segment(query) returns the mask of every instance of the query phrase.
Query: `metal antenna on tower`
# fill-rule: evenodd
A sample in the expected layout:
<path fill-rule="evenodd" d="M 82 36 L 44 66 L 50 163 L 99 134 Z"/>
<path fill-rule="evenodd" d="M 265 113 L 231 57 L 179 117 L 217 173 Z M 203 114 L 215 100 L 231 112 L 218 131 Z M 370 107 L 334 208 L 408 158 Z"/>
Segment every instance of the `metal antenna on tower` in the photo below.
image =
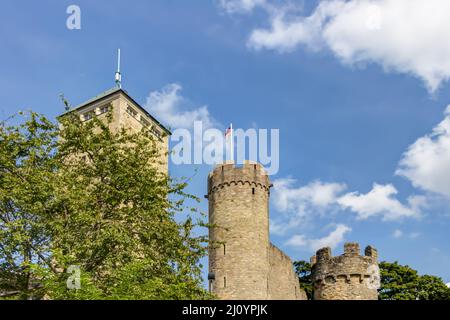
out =
<path fill-rule="evenodd" d="M 118 63 L 117 70 L 115 74 L 115 82 L 117 87 L 120 88 L 122 87 L 121 80 L 120 66 L 121 54 L 120 47 L 118 50 Z"/>

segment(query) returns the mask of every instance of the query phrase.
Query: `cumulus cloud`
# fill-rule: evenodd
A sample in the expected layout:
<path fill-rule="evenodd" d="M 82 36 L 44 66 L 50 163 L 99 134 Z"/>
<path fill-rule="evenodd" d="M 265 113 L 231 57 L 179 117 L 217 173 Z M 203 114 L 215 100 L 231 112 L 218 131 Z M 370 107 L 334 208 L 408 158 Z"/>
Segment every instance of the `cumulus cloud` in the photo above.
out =
<path fill-rule="evenodd" d="M 293 216 L 286 220 L 281 220 L 283 219 L 276 220 L 270 219 L 269 222 L 269 226 L 270 232 L 272 235 L 283 236 L 287 234 L 290 231 L 300 226 L 303 221 L 302 219 L 294 216 Z"/>
<path fill-rule="evenodd" d="M 433 129 L 432 133 L 420 138 L 408 148 L 407 152 L 403 156 L 400 162 L 399 167 L 396 173 L 410 180 L 414 186 L 430 192 L 433 192 L 444 196 L 450 199 L 450 106 L 448 106 L 445 113 L 445 119 Z"/>
<path fill-rule="evenodd" d="M 415 239 L 419 237 L 420 235 L 420 233 L 418 232 L 413 232 L 406 234 L 401 230 L 400 229 L 396 229 L 393 233 L 392 236 L 397 239 L 401 238 L 406 237 L 410 239 Z"/>
<path fill-rule="evenodd" d="M 282 52 L 291 52 L 300 45 L 304 45 L 315 50 L 328 49 L 344 64 L 377 63 L 385 69 L 412 75 L 422 80 L 430 92 L 436 91 L 441 83 L 450 77 L 450 21 L 448 17 L 450 13 L 450 1 L 445 0 L 328 0 L 322 0 L 311 15 L 288 14 L 285 10 L 276 11 L 269 9 L 270 28 L 254 29 L 248 41 L 249 47 L 256 49 L 270 49 Z"/>
<path fill-rule="evenodd" d="M 274 204 L 278 210 L 283 211 L 295 212 L 297 215 L 302 216 L 308 213 L 310 209 L 318 210 L 327 208 L 336 201 L 337 195 L 347 188 L 344 184 L 332 183 L 324 183 L 320 181 L 315 181 L 299 188 L 294 187 L 296 180 L 289 178 L 286 179 L 279 179 L 274 181 L 274 185 L 273 200 Z"/>
<path fill-rule="evenodd" d="M 189 102 L 180 93 L 182 89 L 181 85 L 173 83 L 166 86 L 159 91 L 152 91 L 147 98 L 145 106 L 158 120 L 172 128 L 183 128 L 190 129 L 195 121 L 201 121 L 204 128 L 212 127 L 216 122 L 210 114 L 207 106 L 203 106 L 195 108 L 189 108 Z"/>
<path fill-rule="evenodd" d="M 408 200 L 408 205 L 404 205 L 394 197 L 398 192 L 394 186 L 390 184 L 384 185 L 374 184 L 372 190 L 365 194 L 360 194 L 357 192 L 349 193 L 341 197 L 336 202 L 344 208 L 349 209 L 357 214 L 358 219 L 364 220 L 374 216 L 381 216 L 383 220 L 397 220 L 406 217 L 418 217 L 421 204 L 424 202 L 424 198 L 418 196 L 410 197 Z"/>
<path fill-rule="evenodd" d="M 278 211 L 284 214 L 282 217 L 278 217 L 278 220 L 270 220 L 270 232 L 275 235 L 285 235 L 287 232 L 300 226 L 316 214 L 322 214 L 331 210 L 331 206 L 336 203 L 336 198 L 346 187 L 345 185 L 336 183 L 326 183 L 319 181 L 315 181 L 300 187 L 295 186 L 296 180 L 289 178 L 278 179 L 273 182 L 274 187 L 271 196 L 273 204 Z"/>
<path fill-rule="evenodd" d="M 298 187 L 294 185 L 296 180 L 290 179 L 279 179 L 274 181 L 274 190 L 272 196 L 273 202 L 277 210 L 285 214 L 288 218 L 284 225 L 279 221 L 273 221 L 273 231 L 280 234 L 300 224 L 305 218 L 315 214 L 327 213 L 339 210 L 349 210 L 356 213 L 358 219 L 365 220 L 374 217 L 380 217 L 385 221 L 391 221 L 411 217 L 416 218 L 420 216 L 421 209 L 425 206 L 425 198 L 421 196 L 412 196 L 408 198 L 406 204 L 402 204 L 399 200 L 395 198 L 398 192 L 394 186 L 390 184 L 384 185 L 374 184 L 372 189 L 368 193 L 362 194 L 358 192 L 351 192 L 343 193 L 346 189 L 346 185 L 338 183 L 328 183 L 317 181 Z"/>
<path fill-rule="evenodd" d="M 450 282 L 446 284 L 448 288 L 449 287 L 450 288 Z"/>
<path fill-rule="evenodd" d="M 241 13 L 250 12 L 257 6 L 265 4 L 266 0 L 219 0 L 219 5 L 225 10 L 229 13 Z"/>
<path fill-rule="evenodd" d="M 340 224 L 336 226 L 335 230 L 331 231 L 328 235 L 322 238 L 314 239 L 309 239 L 302 235 L 295 235 L 290 238 L 284 245 L 295 247 L 301 249 L 303 248 L 311 251 L 315 251 L 321 248 L 326 247 L 330 247 L 333 249 L 338 245 L 344 241 L 346 234 L 352 230 L 351 228 L 343 224 Z"/>

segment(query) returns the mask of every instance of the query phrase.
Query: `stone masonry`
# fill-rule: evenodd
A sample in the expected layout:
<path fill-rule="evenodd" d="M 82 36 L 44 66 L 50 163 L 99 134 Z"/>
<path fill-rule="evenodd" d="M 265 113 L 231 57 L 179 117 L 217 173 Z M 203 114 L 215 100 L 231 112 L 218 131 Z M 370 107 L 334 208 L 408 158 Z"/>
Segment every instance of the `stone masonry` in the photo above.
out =
<path fill-rule="evenodd" d="M 365 249 L 365 255 L 361 257 L 360 252 L 359 244 L 355 243 L 346 243 L 344 247 L 344 254 L 342 255 L 333 257 L 330 248 L 324 248 L 317 251 L 316 255 L 311 258 L 312 270 L 312 279 L 314 291 L 314 300 L 378 300 L 378 290 L 380 283 L 380 278 L 378 266 L 378 257 L 377 250 L 370 246 Z"/>
<path fill-rule="evenodd" d="M 169 137 L 171 133 L 154 118 L 122 89 L 116 88 L 104 92 L 96 97 L 80 105 L 69 111 L 79 113 L 81 121 L 88 121 L 95 116 L 106 123 L 107 119 L 107 115 L 112 113 L 112 121 L 110 124 L 110 129 L 113 133 L 125 128 L 135 133 L 145 127 L 149 128 L 153 136 L 159 151 L 159 163 L 153 164 L 163 173 L 168 175 L 168 149 Z"/>
<path fill-rule="evenodd" d="M 292 261 L 280 250 L 271 244 L 269 238 L 269 199 L 271 183 L 263 167 L 259 164 L 247 161 L 242 167 L 235 166 L 232 162 L 217 166 L 210 174 L 208 178 L 209 219 L 211 226 L 209 236 L 211 243 L 209 254 L 209 268 L 212 293 L 216 294 L 221 299 L 253 299 L 257 300 L 274 299 L 302 300 L 306 299 L 304 292 L 300 289 L 298 280 L 293 269 Z"/>

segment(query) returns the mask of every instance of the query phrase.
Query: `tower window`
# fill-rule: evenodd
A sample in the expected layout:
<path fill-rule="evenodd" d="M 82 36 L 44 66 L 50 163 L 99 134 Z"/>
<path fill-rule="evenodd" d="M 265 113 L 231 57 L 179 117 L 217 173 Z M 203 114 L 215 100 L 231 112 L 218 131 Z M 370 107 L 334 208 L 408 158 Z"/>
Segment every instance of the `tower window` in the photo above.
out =
<path fill-rule="evenodd" d="M 103 114 L 108 112 L 109 110 L 109 106 L 103 106 L 101 107 L 100 108 L 100 114 Z"/>
<path fill-rule="evenodd" d="M 128 106 L 127 109 L 127 114 L 128 112 L 131 116 L 136 117 L 137 117 L 137 111 L 135 111 L 132 107 Z"/>
<path fill-rule="evenodd" d="M 226 277 L 224 277 L 224 288 L 226 288 Z"/>
<path fill-rule="evenodd" d="M 93 118 L 94 114 L 91 110 L 90 112 L 86 112 L 83 116 L 85 122 L 86 121 L 91 120 Z"/>
<path fill-rule="evenodd" d="M 223 252 L 225 256 L 226 254 L 226 244 L 223 244 Z"/>
<path fill-rule="evenodd" d="M 153 133 L 156 137 L 161 138 L 161 132 L 157 129 L 153 127 L 152 130 Z"/>
<path fill-rule="evenodd" d="M 254 196 L 255 192 L 255 188 L 252 188 L 252 193 Z"/>
<path fill-rule="evenodd" d="M 150 122 L 145 119 L 141 116 L 141 120 L 142 124 L 146 127 L 150 127 Z"/>

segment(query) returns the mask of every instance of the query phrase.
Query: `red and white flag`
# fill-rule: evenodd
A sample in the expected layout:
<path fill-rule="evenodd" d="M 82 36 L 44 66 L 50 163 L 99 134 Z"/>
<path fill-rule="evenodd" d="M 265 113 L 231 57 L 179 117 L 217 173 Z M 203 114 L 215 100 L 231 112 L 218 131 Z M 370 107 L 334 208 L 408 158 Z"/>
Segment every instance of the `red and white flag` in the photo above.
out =
<path fill-rule="evenodd" d="M 231 126 L 227 128 L 225 132 L 225 137 L 229 137 L 227 136 L 232 133 L 232 127 Z"/>
<path fill-rule="evenodd" d="M 234 143 L 233 130 L 233 126 L 231 123 L 230 126 L 226 129 L 225 134 L 226 144 L 229 137 L 231 138 L 229 143 L 229 151 L 230 151 L 229 155 L 229 159 L 233 161 L 234 159 Z M 228 148 L 227 149 L 228 151 Z"/>

